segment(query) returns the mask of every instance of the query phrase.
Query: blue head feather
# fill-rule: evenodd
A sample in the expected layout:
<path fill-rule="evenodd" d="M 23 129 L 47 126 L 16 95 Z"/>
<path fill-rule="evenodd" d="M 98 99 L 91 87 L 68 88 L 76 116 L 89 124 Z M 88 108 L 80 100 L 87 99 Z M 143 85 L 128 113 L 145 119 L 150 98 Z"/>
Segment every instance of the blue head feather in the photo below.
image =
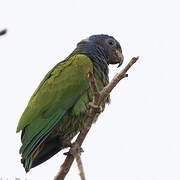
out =
<path fill-rule="evenodd" d="M 98 65 L 101 69 L 101 70 L 105 75 L 107 78 L 108 76 L 109 71 L 108 66 L 108 61 L 111 57 L 112 59 L 112 54 L 110 49 L 111 49 L 108 45 L 106 41 L 109 39 L 113 39 L 113 42 L 114 40 L 116 45 L 115 49 L 117 49 L 121 52 L 122 52 L 121 47 L 118 41 L 116 41 L 113 37 L 108 35 L 101 34 L 99 35 L 93 35 L 88 38 L 83 40 L 77 44 L 77 48 L 75 49 L 71 55 L 76 54 L 84 54 L 88 56 L 92 61 L 93 63 Z"/>

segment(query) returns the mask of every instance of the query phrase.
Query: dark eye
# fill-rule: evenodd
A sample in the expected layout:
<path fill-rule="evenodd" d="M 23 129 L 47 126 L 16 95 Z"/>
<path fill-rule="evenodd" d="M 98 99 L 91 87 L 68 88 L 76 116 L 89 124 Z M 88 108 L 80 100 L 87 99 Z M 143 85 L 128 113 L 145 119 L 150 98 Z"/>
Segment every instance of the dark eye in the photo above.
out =
<path fill-rule="evenodd" d="M 108 39 L 107 42 L 108 45 L 112 47 L 115 46 L 115 41 L 112 39 Z"/>

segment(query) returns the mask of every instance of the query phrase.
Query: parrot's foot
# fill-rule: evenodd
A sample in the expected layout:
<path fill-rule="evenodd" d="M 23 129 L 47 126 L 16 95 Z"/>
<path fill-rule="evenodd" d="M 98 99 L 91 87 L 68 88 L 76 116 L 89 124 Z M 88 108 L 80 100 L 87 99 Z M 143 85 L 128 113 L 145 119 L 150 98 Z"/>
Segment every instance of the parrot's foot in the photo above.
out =
<path fill-rule="evenodd" d="M 89 105 L 89 107 L 91 107 L 95 109 L 96 113 L 101 113 L 103 110 L 101 106 L 98 106 L 96 105 L 92 102 L 90 102 Z"/>
<path fill-rule="evenodd" d="M 63 154 L 66 155 L 70 154 L 73 155 L 75 158 L 77 154 L 80 154 L 85 151 L 80 147 L 79 148 L 79 144 L 77 143 L 72 143 L 70 147 L 71 147 L 70 151 Z"/>

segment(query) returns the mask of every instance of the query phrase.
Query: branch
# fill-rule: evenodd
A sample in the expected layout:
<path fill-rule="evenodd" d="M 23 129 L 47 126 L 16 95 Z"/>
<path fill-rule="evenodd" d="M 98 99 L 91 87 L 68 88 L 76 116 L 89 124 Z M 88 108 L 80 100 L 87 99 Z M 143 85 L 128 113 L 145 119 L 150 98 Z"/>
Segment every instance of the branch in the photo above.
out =
<path fill-rule="evenodd" d="M 85 176 L 83 168 L 83 165 L 81 160 L 80 153 L 77 153 L 75 157 L 79 171 L 79 174 L 81 178 L 81 180 L 85 180 Z"/>
<path fill-rule="evenodd" d="M 119 81 L 126 77 L 128 77 L 128 74 L 126 74 L 127 72 L 130 68 L 139 58 L 139 56 L 137 57 L 133 57 L 131 60 L 120 73 L 116 74 L 115 76 L 107 86 L 103 88 L 103 90 L 101 92 L 101 97 L 99 101 L 101 101 L 101 102 L 108 97 L 108 96 L 111 92 L 114 87 L 119 83 Z"/>
<path fill-rule="evenodd" d="M 65 177 L 69 171 L 70 168 L 73 162 L 75 157 L 72 152 L 74 148 L 74 146 L 73 145 L 75 144 L 76 145 L 78 144 L 79 149 L 80 148 L 86 136 L 90 129 L 93 122 L 97 115 L 98 114 L 97 109 L 100 108 L 100 104 L 105 101 L 105 100 L 113 89 L 118 83 L 120 80 L 128 76 L 126 73 L 130 68 L 139 58 L 140 57 L 133 57 L 131 60 L 120 73 L 119 72 L 105 88 L 100 92 L 97 90 L 96 81 L 94 77 L 93 72 L 91 71 L 88 72 L 88 76 L 90 81 L 90 86 L 93 97 L 93 102 L 89 103 L 89 109 L 87 113 L 87 118 L 84 124 L 84 126 L 78 136 L 75 142 L 76 143 L 74 143 L 67 154 L 67 156 L 58 173 L 54 180 L 64 180 Z"/>
<path fill-rule="evenodd" d="M 7 33 L 7 30 L 5 29 L 0 31 L 0 36 L 1 36 Z"/>

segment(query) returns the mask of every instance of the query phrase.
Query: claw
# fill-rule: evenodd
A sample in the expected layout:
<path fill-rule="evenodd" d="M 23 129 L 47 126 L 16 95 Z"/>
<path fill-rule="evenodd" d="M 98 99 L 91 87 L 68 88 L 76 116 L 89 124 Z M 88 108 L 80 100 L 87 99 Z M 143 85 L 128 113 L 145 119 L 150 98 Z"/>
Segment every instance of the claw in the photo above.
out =
<path fill-rule="evenodd" d="M 80 154 L 85 151 L 80 147 L 79 148 L 79 144 L 77 143 L 73 143 L 73 145 L 72 143 L 70 147 L 72 148 L 69 150 L 69 152 L 62 153 L 65 155 L 69 155 L 69 154 L 74 156 L 75 158 L 77 154 Z"/>

